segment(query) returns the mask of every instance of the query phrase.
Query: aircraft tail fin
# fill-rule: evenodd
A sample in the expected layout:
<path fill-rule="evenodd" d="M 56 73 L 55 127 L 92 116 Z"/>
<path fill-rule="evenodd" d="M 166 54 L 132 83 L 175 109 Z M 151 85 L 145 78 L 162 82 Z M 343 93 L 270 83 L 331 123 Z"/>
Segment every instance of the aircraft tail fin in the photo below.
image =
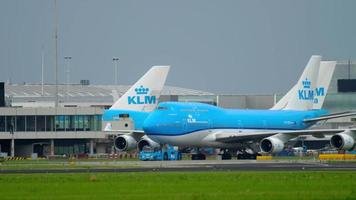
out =
<path fill-rule="evenodd" d="M 270 109 L 275 110 L 308 110 L 313 109 L 314 99 L 314 95 L 317 82 L 318 78 L 321 59 L 321 56 L 313 55 L 310 59 L 297 83 L 292 88 L 275 106 Z"/>
<path fill-rule="evenodd" d="M 292 89 L 288 91 L 288 93 L 283 96 L 270 110 L 283 110 L 286 106 L 287 105 L 289 100 L 291 96 L 294 92 L 296 88 L 296 84 Z"/>
<path fill-rule="evenodd" d="M 336 61 L 323 61 L 320 63 L 320 67 L 318 75 L 318 79 L 316 87 L 314 96 L 314 100 L 313 109 L 321 109 L 325 99 L 335 68 L 336 64 Z"/>
<path fill-rule="evenodd" d="M 153 66 L 150 70 L 143 75 L 131 88 L 114 103 L 110 109 L 130 110 L 137 111 L 144 111 L 149 112 L 153 110 L 156 106 L 160 95 L 166 80 L 170 67 L 171 66 Z"/>

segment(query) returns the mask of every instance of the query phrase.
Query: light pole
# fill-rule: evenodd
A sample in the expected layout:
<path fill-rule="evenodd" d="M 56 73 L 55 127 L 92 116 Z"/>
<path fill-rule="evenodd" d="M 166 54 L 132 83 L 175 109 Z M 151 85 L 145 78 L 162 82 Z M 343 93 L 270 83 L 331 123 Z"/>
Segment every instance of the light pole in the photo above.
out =
<path fill-rule="evenodd" d="M 68 96 L 70 95 L 68 95 L 70 80 L 70 62 L 72 58 L 71 56 L 65 56 L 64 58 L 66 62 L 66 97 L 68 102 Z"/>
<path fill-rule="evenodd" d="M 55 20 L 55 83 L 56 81 L 55 90 L 55 106 L 57 109 L 58 105 L 58 17 L 57 4 L 57 0 L 54 0 L 54 4 Z"/>
<path fill-rule="evenodd" d="M 13 157 L 15 156 L 15 150 L 14 135 L 14 127 L 15 129 L 14 124 L 15 124 L 14 122 L 14 118 L 11 118 L 10 126 L 9 130 L 11 135 L 11 143 L 10 152 L 10 156 Z"/>
<path fill-rule="evenodd" d="M 44 49 L 42 44 L 41 51 L 41 95 L 44 96 Z"/>
<path fill-rule="evenodd" d="M 113 57 L 114 67 L 114 75 L 115 85 L 118 85 L 118 64 L 119 58 L 115 57 Z"/>

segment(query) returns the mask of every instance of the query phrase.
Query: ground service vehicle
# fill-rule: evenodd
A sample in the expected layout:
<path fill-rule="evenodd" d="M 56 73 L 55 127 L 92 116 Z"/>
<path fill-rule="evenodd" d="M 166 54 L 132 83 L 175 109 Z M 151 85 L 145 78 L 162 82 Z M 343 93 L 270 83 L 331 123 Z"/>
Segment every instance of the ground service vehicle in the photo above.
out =
<path fill-rule="evenodd" d="M 139 159 L 143 161 L 148 161 L 148 160 L 152 161 L 159 160 L 181 160 L 182 157 L 181 152 L 180 152 L 173 147 L 173 146 L 168 145 L 162 148 L 153 148 L 149 146 L 145 146 L 142 151 L 140 151 L 139 155 Z"/>

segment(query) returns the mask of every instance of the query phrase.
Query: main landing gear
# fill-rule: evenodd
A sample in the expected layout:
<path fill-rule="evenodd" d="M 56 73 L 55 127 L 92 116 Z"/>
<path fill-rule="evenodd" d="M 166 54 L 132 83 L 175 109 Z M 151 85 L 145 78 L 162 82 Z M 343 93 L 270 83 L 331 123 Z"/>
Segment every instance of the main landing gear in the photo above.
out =
<path fill-rule="evenodd" d="M 261 156 L 259 155 L 261 154 L 250 151 L 243 150 L 243 151 L 237 153 L 237 159 L 240 160 L 256 160 L 257 156 Z"/>
<path fill-rule="evenodd" d="M 191 160 L 206 160 L 206 155 L 201 153 L 199 148 L 197 148 L 196 151 L 196 153 L 191 155 Z"/>
<path fill-rule="evenodd" d="M 192 160 L 206 160 L 206 158 L 205 154 L 199 153 L 197 154 L 192 154 L 191 157 Z"/>
<path fill-rule="evenodd" d="M 224 160 L 231 160 L 232 158 L 232 154 L 226 149 L 224 149 L 223 152 L 223 154 L 221 154 L 221 159 Z"/>

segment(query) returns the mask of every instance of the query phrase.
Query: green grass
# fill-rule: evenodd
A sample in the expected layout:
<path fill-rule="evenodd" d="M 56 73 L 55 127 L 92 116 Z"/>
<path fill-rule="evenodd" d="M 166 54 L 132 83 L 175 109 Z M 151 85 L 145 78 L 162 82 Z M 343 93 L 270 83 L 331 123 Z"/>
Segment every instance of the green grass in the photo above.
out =
<path fill-rule="evenodd" d="M 39 159 L 31 160 L 33 159 L 19 160 L 8 160 L 1 162 L 0 163 L 5 164 L 28 164 L 47 163 L 49 164 L 54 163 L 73 162 L 79 161 L 82 162 L 105 162 L 111 162 L 130 161 L 137 161 L 140 159 L 136 158 L 130 158 L 112 159 L 103 159 L 89 158 L 75 159 L 65 159 L 58 158 L 54 159 Z"/>
<path fill-rule="evenodd" d="M 65 164 L 61 164 L 63 165 L 25 165 L 5 166 L 0 166 L 0 170 L 45 170 L 64 169 L 117 169 L 128 168 L 132 168 L 139 167 L 136 165 L 120 165 L 114 166 L 116 165 L 102 165 L 98 166 L 88 165 Z"/>
<path fill-rule="evenodd" d="M 98 199 L 102 200 L 111 199 L 137 199 L 142 200 L 157 199 L 215 199 L 219 200 L 224 199 L 247 199 L 251 200 L 258 199 L 264 200 L 273 199 L 285 199 L 289 200 L 298 199 L 356 199 L 356 172 L 226 172 L 172 173 L 163 173 L 153 172 L 151 173 L 108 173 L 86 174 L 4 174 L 0 175 L 0 199 L 63 199 L 74 200 L 83 199 L 87 200 L 92 199 Z"/>
<path fill-rule="evenodd" d="M 101 165 L 92 165 L 92 164 L 80 161 L 82 163 L 80 164 L 79 164 L 75 161 L 53 161 L 45 160 L 37 161 L 25 160 L 23 161 L 7 161 L 3 163 L 0 164 L 0 170 L 22 170 L 41 169 L 45 169 L 43 170 L 50 169 L 96 169 L 117 168 L 128 168 L 137 167 L 137 165 L 132 164 L 118 165 L 114 165 L 110 162 L 115 162 L 113 161 L 98 161 L 96 162 L 101 162 Z"/>

